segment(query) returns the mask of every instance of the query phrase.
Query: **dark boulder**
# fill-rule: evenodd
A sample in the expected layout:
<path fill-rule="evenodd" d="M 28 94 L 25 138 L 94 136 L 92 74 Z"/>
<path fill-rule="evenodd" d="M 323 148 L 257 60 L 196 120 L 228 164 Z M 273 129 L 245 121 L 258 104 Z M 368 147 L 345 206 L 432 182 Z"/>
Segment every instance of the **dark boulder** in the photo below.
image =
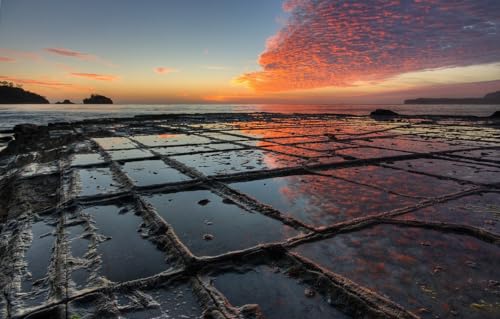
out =
<path fill-rule="evenodd" d="M 489 116 L 492 118 L 500 118 L 500 111 L 496 111 L 491 115 Z"/>
<path fill-rule="evenodd" d="M 393 111 L 386 109 L 376 109 L 376 110 L 371 112 L 370 115 L 373 116 L 377 117 L 378 116 L 385 116 L 383 117 L 392 116 L 398 116 L 399 114 Z"/>
<path fill-rule="evenodd" d="M 500 91 L 496 91 L 498 92 L 494 92 L 486 94 L 484 97 L 485 100 L 491 100 L 495 101 L 500 102 Z"/>

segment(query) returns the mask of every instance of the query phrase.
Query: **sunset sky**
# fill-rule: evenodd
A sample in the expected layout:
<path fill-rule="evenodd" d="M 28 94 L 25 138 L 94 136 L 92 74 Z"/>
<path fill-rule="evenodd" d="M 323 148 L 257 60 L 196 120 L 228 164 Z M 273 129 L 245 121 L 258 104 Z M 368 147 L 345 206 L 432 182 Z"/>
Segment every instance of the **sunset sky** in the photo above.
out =
<path fill-rule="evenodd" d="M 150 0 L 146 1 L 64 0 L 0 0 L 0 80 L 22 84 L 26 89 L 42 94 L 53 102 L 67 98 L 77 102 L 93 92 L 109 96 L 119 103 L 397 103 L 404 99 L 422 96 L 481 96 L 488 92 L 500 90 L 500 0 L 400 0 L 343 1 L 327 0 L 211 0 Z"/>

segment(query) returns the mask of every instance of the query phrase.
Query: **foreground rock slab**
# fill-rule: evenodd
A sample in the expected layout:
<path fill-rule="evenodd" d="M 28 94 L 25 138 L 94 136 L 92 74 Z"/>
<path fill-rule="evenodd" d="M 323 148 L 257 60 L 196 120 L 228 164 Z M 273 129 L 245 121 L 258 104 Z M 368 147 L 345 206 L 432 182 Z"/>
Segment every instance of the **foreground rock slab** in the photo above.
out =
<path fill-rule="evenodd" d="M 441 318 L 496 318 L 500 317 L 500 122 L 497 118 L 406 116 L 385 113 L 369 117 L 316 114 L 282 114 L 256 113 L 145 116 L 51 124 L 47 126 L 23 125 L 1 135 L 5 143 L 0 152 L 0 318 Z"/>

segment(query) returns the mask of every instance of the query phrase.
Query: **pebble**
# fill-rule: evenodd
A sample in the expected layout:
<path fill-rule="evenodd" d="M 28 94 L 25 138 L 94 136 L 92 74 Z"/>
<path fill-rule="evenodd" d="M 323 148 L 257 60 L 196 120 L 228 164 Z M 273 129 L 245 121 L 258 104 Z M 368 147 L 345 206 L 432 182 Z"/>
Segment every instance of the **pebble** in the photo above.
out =
<path fill-rule="evenodd" d="M 202 206 L 203 206 L 207 205 L 210 201 L 211 200 L 205 199 L 198 201 L 198 204 Z"/>
<path fill-rule="evenodd" d="M 306 288 L 304 291 L 304 294 L 305 296 L 310 298 L 315 296 L 316 292 L 310 288 Z"/>
<path fill-rule="evenodd" d="M 204 234 L 203 237 L 203 239 L 209 241 L 214 239 L 214 236 L 211 234 Z"/>

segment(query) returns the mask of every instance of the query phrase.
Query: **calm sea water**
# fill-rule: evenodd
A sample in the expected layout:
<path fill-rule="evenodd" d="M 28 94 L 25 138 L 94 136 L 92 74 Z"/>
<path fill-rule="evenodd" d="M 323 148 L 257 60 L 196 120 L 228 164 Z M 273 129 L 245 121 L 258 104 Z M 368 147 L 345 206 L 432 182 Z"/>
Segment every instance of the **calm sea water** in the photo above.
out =
<path fill-rule="evenodd" d="M 304 105 L 250 104 L 246 105 L 236 104 L 205 105 L 201 104 L 183 105 L 142 105 L 138 104 L 122 105 L 82 105 L 78 104 L 70 105 L 58 105 L 54 104 L 40 105 L 6 105 L 0 105 L 0 129 L 8 129 L 19 123 L 47 124 L 51 122 L 74 121 L 93 118 L 114 117 L 128 117 L 141 114 L 207 113 L 230 112 L 267 112 L 290 113 L 325 113 L 366 115 L 377 108 L 387 108 L 402 114 L 415 115 L 427 114 L 432 115 L 464 115 L 487 116 L 500 109 L 500 105 L 362 105 L 358 104 L 346 105 Z"/>

